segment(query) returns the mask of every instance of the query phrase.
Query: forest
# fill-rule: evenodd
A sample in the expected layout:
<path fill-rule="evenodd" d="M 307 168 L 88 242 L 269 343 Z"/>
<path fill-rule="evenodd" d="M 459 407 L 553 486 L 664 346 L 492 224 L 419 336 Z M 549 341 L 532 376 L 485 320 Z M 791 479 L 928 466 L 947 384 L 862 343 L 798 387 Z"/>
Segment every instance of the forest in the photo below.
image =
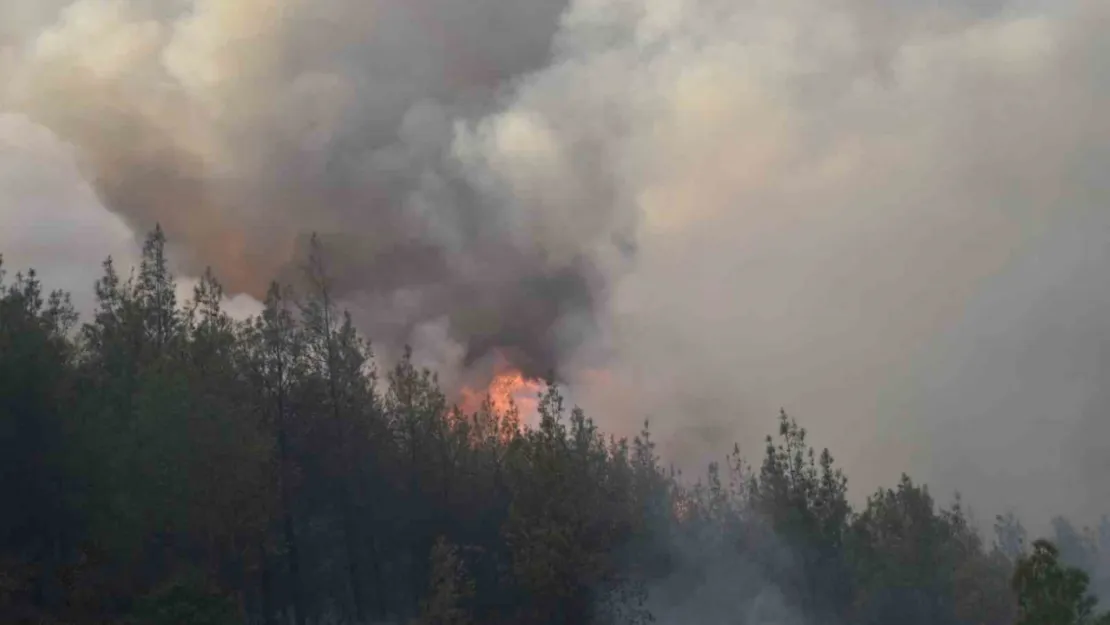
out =
<path fill-rule="evenodd" d="M 745 441 L 699 476 L 678 475 L 657 454 L 648 424 L 632 439 L 610 437 L 550 383 L 540 399 L 538 426 L 524 426 L 516 406 L 503 410 L 489 399 L 472 414 L 450 404 L 434 373 L 405 360 L 379 371 L 369 344 L 338 304 L 318 254 L 311 255 L 295 289 L 274 283 L 258 316 L 240 323 L 221 310 L 222 288 L 209 272 L 188 301 L 178 302 L 160 228 L 146 238 L 140 267 L 122 272 L 108 260 L 96 285 L 97 310 L 82 322 L 65 293 L 48 291 L 33 271 L 0 274 L 0 622 L 47 624 L 265 624 L 546 625 L 619 624 L 1070 625 L 1110 623 L 1095 597 L 1110 597 L 1110 520 L 1088 529 L 1057 517 L 1052 535 L 1033 541 L 1012 513 L 995 518 L 992 532 L 982 532 L 959 497 L 939 503 L 926 486 L 902 474 L 857 507 L 849 504 L 847 479 L 828 450 L 817 450 L 789 414 L 769 415 L 766 441 Z M 762 457 L 749 462 L 739 452 L 754 442 Z"/>

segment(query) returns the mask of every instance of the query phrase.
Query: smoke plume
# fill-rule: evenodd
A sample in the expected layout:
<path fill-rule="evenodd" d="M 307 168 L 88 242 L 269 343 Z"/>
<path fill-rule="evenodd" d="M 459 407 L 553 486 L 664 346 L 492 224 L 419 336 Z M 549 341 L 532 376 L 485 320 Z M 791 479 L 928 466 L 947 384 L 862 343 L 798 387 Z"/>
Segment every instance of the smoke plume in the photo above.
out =
<path fill-rule="evenodd" d="M 470 361 L 497 347 L 516 348 L 518 364 L 536 375 L 555 368 L 556 346 L 551 334 L 564 309 L 590 307 L 588 241 L 571 241 L 529 223 L 511 223 L 505 207 L 478 197 L 449 152 L 455 124 L 491 106 L 505 80 L 543 64 L 562 8 L 558 3 L 342 0 L 146 2 L 79 0 L 24 31 L 9 52 L 7 104 L 76 146 L 85 174 L 104 205 L 139 232 L 161 223 L 177 250 L 184 271 L 196 273 L 209 264 L 231 292 L 261 296 L 268 282 L 291 271 L 311 232 L 317 232 L 331 255 L 339 294 L 361 302 L 366 329 L 392 346 L 406 341 L 418 325 L 444 320 Z"/>
<path fill-rule="evenodd" d="M 270 279 L 288 274 L 311 232 L 321 233 L 343 296 L 366 332 L 388 351 L 410 342 L 428 363 L 462 373 L 499 351 L 531 375 L 555 372 L 615 430 L 653 416 L 671 458 L 692 466 L 722 451 L 723 441 L 762 434 L 782 404 L 843 458 L 860 494 L 904 469 L 987 503 L 1038 509 L 1038 496 L 1090 514 L 1089 501 L 1106 501 L 1098 387 L 1107 367 L 1097 348 L 1108 330 L 1103 263 L 1107 226 L 1110 72 L 1105 64 L 1110 7 L 1095 0 L 936 0 L 467 0 L 15 0 L 0 10 L 0 104 L 21 131 L 70 148 L 82 206 L 102 205 L 134 232 L 162 223 L 186 275 L 211 265 L 233 293 L 259 295 Z M 15 224 L 23 201 L 5 176 L 0 215 Z M 12 141 L 7 153 L 28 154 L 28 144 Z M 1066 377 L 1061 362 L 1083 373 Z"/>

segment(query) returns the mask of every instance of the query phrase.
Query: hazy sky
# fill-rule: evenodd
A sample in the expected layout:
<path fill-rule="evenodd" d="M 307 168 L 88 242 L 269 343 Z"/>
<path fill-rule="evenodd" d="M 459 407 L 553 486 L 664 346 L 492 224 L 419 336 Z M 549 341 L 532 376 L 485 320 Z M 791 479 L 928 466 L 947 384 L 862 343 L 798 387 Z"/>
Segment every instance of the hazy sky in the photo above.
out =
<path fill-rule="evenodd" d="M 8 266 L 34 265 L 85 301 L 102 257 L 134 254 L 133 232 L 163 222 L 185 275 L 211 263 L 233 290 L 252 293 L 284 268 L 310 230 L 333 241 L 350 303 L 365 329 L 389 351 L 408 341 L 453 380 L 468 353 L 501 343 L 559 369 L 580 401 L 611 429 L 626 432 L 650 415 L 670 459 L 690 468 L 727 451 L 735 439 L 754 457 L 780 406 L 795 414 L 847 469 L 858 496 L 907 472 L 930 482 L 942 498 L 959 487 L 984 517 L 1008 505 L 1038 520 L 1054 509 L 1089 517 L 1108 511 L 1110 360 L 1103 352 L 1110 327 L 1110 120 L 1110 5 L 1100 1 L 708 0 L 81 0 L 74 3 L 18 0 L 0 5 L 0 248 Z"/>

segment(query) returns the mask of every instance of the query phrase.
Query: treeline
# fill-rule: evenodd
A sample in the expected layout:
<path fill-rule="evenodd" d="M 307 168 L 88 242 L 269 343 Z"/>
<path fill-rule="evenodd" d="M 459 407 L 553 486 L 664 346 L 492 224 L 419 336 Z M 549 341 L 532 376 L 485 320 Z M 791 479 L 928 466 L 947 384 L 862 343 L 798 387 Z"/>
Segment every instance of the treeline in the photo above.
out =
<path fill-rule="evenodd" d="M 938 508 L 927 488 L 905 477 L 855 511 L 846 500 L 847 481 L 828 452 L 815 453 L 802 429 L 784 413 L 757 469 L 744 464 L 738 451 L 693 484 L 663 468 L 647 427 L 632 440 L 608 438 L 578 409 L 567 410 L 557 388 L 550 387 L 539 402 L 539 426 L 522 428 L 517 410 L 498 411 L 491 402 L 469 415 L 450 405 L 432 372 L 417 369 L 407 357 L 389 371 L 377 371 L 370 348 L 335 304 L 321 250 L 314 246 L 296 293 L 274 284 L 258 317 L 236 323 L 220 307 L 222 290 L 210 274 L 203 277 L 189 302 L 177 302 L 160 229 L 144 245 L 141 265 L 125 279 L 108 260 L 96 286 L 97 310 L 82 326 L 64 293 L 46 293 L 33 272 L 0 280 L 0 623 L 93 624 L 371 623 L 563 625 L 598 623 L 783 623 L 1029 625 L 1094 623 L 1087 575 L 1069 563 L 1098 571 L 1098 533 L 1073 532 L 1062 557 L 1050 542 L 1028 546 L 1014 517 L 1000 518 L 991 541 L 977 533 L 960 502 Z"/>

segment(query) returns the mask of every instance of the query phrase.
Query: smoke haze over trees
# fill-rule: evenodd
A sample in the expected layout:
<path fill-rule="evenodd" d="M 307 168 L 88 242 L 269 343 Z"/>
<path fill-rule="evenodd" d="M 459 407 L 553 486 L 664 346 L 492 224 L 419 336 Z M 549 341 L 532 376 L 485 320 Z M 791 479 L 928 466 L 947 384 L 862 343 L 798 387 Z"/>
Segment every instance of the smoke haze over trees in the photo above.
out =
<path fill-rule="evenodd" d="M 509 623 L 518 624 L 659 623 L 1030 624 L 1091 625 L 1104 623 L 1091 593 L 1110 594 L 1110 520 L 1085 530 L 1057 518 L 1052 542 L 1030 542 L 1015 515 L 998 516 L 992 536 L 980 534 L 963 501 L 937 502 L 928 488 L 903 474 L 855 508 L 847 498 L 848 480 L 828 450 L 817 452 L 804 428 L 782 412 L 775 436 L 741 442 L 756 464 L 746 462 L 740 448 L 696 476 L 680 477 L 661 463 L 648 424 L 633 438 L 611 438 L 551 385 L 539 400 L 537 425 L 522 427 L 519 409 L 497 410 L 491 400 L 471 414 L 450 405 L 433 372 L 416 367 L 408 357 L 384 371 L 346 313 L 336 306 L 324 250 L 314 241 L 295 289 L 274 282 L 258 315 L 236 322 L 221 307 L 226 298 L 219 283 L 207 273 L 183 301 L 167 264 L 165 234 L 158 228 L 147 238 L 135 270 L 106 261 L 95 287 L 96 312 L 82 324 L 64 292 L 49 292 L 33 272 L 5 275 L 0 296 L 0 476 L 6 511 L 0 530 L 0 619 L 7 623 L 229 624 L 234 623 Z"/>
<path fill-rule="evenodd" d="M 495 622 L 655 617 L 664 623 L 742 618 L 749 622 L 1015 622 L 1026 613 L 1083 621 L 1087 594 L 1109 592 L 1110 412 L 1110 184 L 1110 2 L 1095 0 L 0 0 L 0 248 L 8 269 L 0 330 L 0 477 L 17 513 L 3 520 L 0 600 L 23 618 L 220 622 L 233 616 Z M 472 399 L 502 370 L 559 383 L 539 414 L 522 405 L 523 435 L 498 401 L 482 411 Z M 759 446 L 782 405 L 797 417 L 770 444 Z M 811 440 L 836 452 L 836 462 L 808 453 Z M 72 308 L 42 288 L 71 293 Z M 743 454 L 722 460 L 731 440 Z M 648 417 L 654 452 L 641 437 Z"/>
<path fill-rule="evenodd" d="M 719 439 L 758 437 L 764 416 L 783 404 L 815 417 L 809 428 L 835 447 L 863 493 L 905 468 L 947 490 L 962 488 L 992 514 L 1017 500 L 1026 516 L 1057 509 L 1092 518 L 1107 511 L 1106 453 L 1105 342 L 1110 299 L 1105 277 L 1107 103 L 1107 4 L 1096 0 L 861 1 L 577 0 L 8 0 L 0 8 L 0 244 L 12 263 L 37 267 L 88 311 L 96 265 L 106 252 L 135 261 L 133 240 L 159 222 L 170 236 L 172 265 L 191 285 L 208 265 L 242 307 L 262 301 L 269 280 L 293 273 L 315 231 L 333 252 L 334 291 L 390 366 L 412 345 L 416 362 L 434 367 L 448 387 L 488 375 L 488 357 L 497 349 L 532 374 L 556 373 L 614 431 L 631 435 L 644 415 L 653 415 L 664 455 L 691 471 L 716 455 Z"/>
<path fill-rule="evenodd" d="M 268 281 L 293 271 L 313 231 L 334 251 L 335 293 L 391 365 L 411 343 L 416 362 L 436 367 L 446 386 L 483 379 L 495 348 L 533 374 L 555 373 L 616 432 L 631 434 L 644 414 L 655 414 L 660 449 L 690 471 L 715 456 L 719 438 L 759 436 L 762 416 L 784 403 L 819 418 L 809 428 L 835 447 L 864 493 L 905 467 L 950 491 L 960 486 L 992 513 L 1037 491 L 1022 514 L 1064 509 L 1087 517 L 1106 513 L 1106 432 L 1103 341 L 1108 332 L 1106 147 L 1108 143 L 1107 4 L 1096 0 L 836 1 L 419 0 L 13 0 L 0 5 L 0 243 L 12 262 L 37 268 L 89 306 L 95 266 L 107 250 L 121 261 L 138 253 L 132 241 L 158 221 L 170 235 L 172 266 L 193 282 L 208 265 L 241 306 L 263 298 Z"/>

